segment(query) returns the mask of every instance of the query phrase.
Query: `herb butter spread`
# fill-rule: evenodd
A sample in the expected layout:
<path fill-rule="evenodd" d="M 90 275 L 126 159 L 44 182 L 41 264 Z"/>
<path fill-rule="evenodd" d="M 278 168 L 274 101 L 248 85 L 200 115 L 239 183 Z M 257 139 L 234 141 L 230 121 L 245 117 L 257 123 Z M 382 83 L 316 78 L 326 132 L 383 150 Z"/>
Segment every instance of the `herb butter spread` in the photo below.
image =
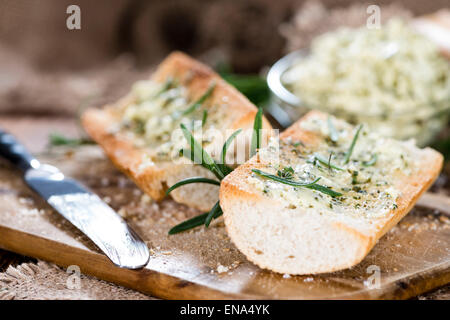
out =
<path fill-rule="evenodd" d="M 386 136 L 402 139 L 416 138 L 418 145 L 425 145 L 445 125 L 447 117 L 441 111 L 450 108 L 450 63 L 442 56 L 434 43 L 416 32 L 404 22 L 393 19 L 380 29 L 350 29 L 344 28 L 318 37 L 312 42 L 310 55 L 294 64 L 283 76 L 282 80 L 288 89 L 298 96 L 307 107 L 323 110 L 353 123 L 366 123 Z"/>
<path fill-rule="evenodd" d="M 252 186 L 261 192 L 263 196 L 285 201 L 288 208 L 313 208 L 323 213 L 362 215 L 369 218 L 385 216 L 388 212 L 397 208 L 396 200 L 401 195 L 394 182 L 413 174 L 416 167 L 412 155 L 415 147 L 412 142 L 400 142 L 382 137 L 377 133 L 367 130 L 366 126 L 355 127 L 333 117 L 324 120 L 316 117 L 310 117 L 300 122 L 301 130 L 309 132 L 316 137 L 313 144 L 308 144 L 288 138 L 280 140 L 272 138 L 267 148 L 260 150 L 259 156 L 265 166 L 256 170 L 247 178 Z M 305 184 L 306 187 L 289 185 L 289 183 Z M 323 192 L 330 189 L 333 193 Z"/>
<path fill-rule="evenodd" d="M 215 106 L 205 107 L 214 89 L 214 82 L 210 85 L 200 97 L 192 99 L 186 87 L 179 83 L 176 79 L 168 78 L 165 82 L 159 83 L 152 80 L 140 81 L 133 86 L 131 94 L 133 98 L 131 103 L 122 109 L 120 131 L 131 138 L 136 146 L 142 148 L 147 148 L 147 153 L 141 166 L 150 165 L 157 161 L 166 161 L 180 158 L 180 150 L 188 146 L 180 127 L 182 123 L 193 133 L 196 140 L 202 141 L 204 147 L 211 145 L 214 139 L 214 135 L 208 135 L 208 129 L 214 129 L 218 118 L 207 113 L 212 110 Z"/>

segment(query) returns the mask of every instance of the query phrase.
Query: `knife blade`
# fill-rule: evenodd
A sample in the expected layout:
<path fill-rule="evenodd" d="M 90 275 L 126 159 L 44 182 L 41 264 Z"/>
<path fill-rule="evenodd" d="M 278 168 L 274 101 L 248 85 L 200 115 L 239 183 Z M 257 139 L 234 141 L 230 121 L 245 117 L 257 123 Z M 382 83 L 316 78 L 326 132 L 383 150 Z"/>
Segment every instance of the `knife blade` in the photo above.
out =
<path fill-rule="evenodd" d="M 22 171 L 24 180 L 29 187 L 47 201 L 47 203 L 88 237 L 98 246 L 114 264 L 120 267 L 131 269 L 137 269 L 143 267 L 148 263 L 150 255 L 147 246 L 135 231 L 126 224 L 125 220 L 91 191 L 73 179 L 64 176 L 62 172 L 55 167 L 47 164 L 42 164 L 27 151 L 12 135 L 0 130 L 0 155 L 7 159 Z"/>

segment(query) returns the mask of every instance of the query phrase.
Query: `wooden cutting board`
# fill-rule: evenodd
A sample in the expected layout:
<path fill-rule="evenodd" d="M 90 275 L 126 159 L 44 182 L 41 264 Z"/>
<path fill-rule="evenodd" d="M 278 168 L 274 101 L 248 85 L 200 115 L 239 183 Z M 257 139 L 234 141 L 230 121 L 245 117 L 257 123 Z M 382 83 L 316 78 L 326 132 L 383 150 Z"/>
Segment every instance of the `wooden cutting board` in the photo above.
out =
<path fill-rule="evenodd" d="M 250 263 L 232 244 L 226 234 L 222 219 L 218 219 L 207 229 L 201 227 L 189 232 L 168 237 L 167 232 L 173 225 L 199 212 L 167 200 L 157 204 L 141 193 L 132 182 L 117 171 L 104 156 L 98 147 L 90 146 L 71 150 L 67 149 L 43 155 L 39 158 L 57 166 L 65 173 L 85 183 L 121 214 L 146 241 L 151 251 L 151 259 L 146 268 L 135 271 L 117 268 L 83 235 L 55 212 L 25 186 L 21 179 L 20 174 L 4 162 L 0 162 L 0 247 L 11 251 L 49 261 L 64 267 L 75 265 L 80 266 L 81 272 L 162 298 L 173 299 L 220 299 L 224 298 L 287 299 L 406 299 L 450 282 L 450 199 L 428 194 L 421 199 L 422 204 L 436 209 L 423 208 L 418 206 L 391 231 L 383 237 L 363 262 L 351 269 L 327 274 L 311 276 L 288 276 L 262 270 Z M 376 270 L 380 271 L 380 285 L 378 289 L 371 289 L 369 284 Z"/>

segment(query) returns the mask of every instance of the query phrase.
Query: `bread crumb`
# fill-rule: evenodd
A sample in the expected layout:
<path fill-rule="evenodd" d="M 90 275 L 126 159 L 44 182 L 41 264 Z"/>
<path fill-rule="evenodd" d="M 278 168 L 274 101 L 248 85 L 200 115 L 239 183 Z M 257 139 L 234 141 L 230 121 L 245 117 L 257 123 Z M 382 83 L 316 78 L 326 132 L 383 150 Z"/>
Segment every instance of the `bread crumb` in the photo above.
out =
<path fill-rule="evenodd" d="M 143 194 L 140 199 L 140 204 L 144 205 L 149 204 L 152 202 L 152 198 L 146 194 Z"/>
<path fill-rule="evenodd" d="M 228 272 L 229 268 L 220 264 L 217 267 L 216 271 L 219 273 L 223 273 Z"/>

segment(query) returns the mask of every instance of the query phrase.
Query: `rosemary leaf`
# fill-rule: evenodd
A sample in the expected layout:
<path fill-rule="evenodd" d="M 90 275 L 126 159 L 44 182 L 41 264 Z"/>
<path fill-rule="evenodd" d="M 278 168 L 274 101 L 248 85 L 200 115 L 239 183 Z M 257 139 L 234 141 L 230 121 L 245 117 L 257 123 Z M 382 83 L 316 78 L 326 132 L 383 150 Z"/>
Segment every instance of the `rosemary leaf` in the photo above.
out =
<path fill-rule="evenodd" d="M 325 186 L 323 186 L 316 183 L 321 179 L 319 178 L 318 178 L 312 182 L 308 183 L 301 183 L 286 179 L 267 173 L 257 169 L 252 169 L 252 173 L 253 172 L 260 176 L 279 182 L 288 185 L 298 187 L 303 187 L 316 190 L 328 195 L 332 197 L 337 197 L 342 196 L 342 194 L 334 191 Z"/>
<path fill-rule="evenodd" d="M 186 110 L 182 111 L 181 115 L 183 116 L 191 113 L 194 111 L 203 104 L 206 99 L 211 95 L 215 87 L 215 83 L 213 82 L 202 96 L 189 106 Z"/>
<path fill-rule="evenodd" d="M 204 224 L 205 220 L 209 213 L 205 213 L 200 215 L 199 215 L 183 222 L 175 226 L 168 231 L 169 235 L 171 235 L 191 229 Z M 212 217 L 215 219 L 219 217 L 223 214 L 221 210 L 220 211 L 215 213 L 216 214 Z"/>
<path fill-rule="evenodd" d="M 239 129 L 233 133 L 227 140 L 224 144 L 222 150 L 220 158 L 222 160 L 222 164 L 225 164 L 226 162 L 226 156 L 227 150 L 229 146 L 236 137 L 242 130 L 243 129 Z"/>
<path fill-rule="evenodd" d="M 342 171 L 343 169 L 332 164 L 331 163 L 331 158 L 332 154 L 330 152 L 330 156 L 328 160 L 327 160 L 324 158 L 319 154 L 315 153 L 314 156 L 315 160 L 316 160 L 322 164 L 326 166 L 330 169 L 333 168 L 333 169 Z"/>
<path fill-rule="evenodd" d="M 163 93 L 170 89 L 175 83 L 174 79 L 171 77 L 169 77 L 165 82 L 163 85 L 163 86 L 153 97 L 153 99 L 155 99 L 157 98 Z"/>
<path fill-rule="evenodd" d="M 84 138 L 68 138 L 60 134 L 56 133 L 51 133 L 49 136 L 49 142 L 51 146 L 61 146 L 65 145 L 70 146 L 77 146 L 89 144 L 94 144 L 94 141 Z"/>
<path fill-rule="evenodd" d="M 220 186 L 220 182 L 216 180 L 206 178 L 202 177 L 190 177 L 192 178 L 187 178 L 179 181 L 173 185 L 166 191 L 166 195 L 167 195 L 172 191 L 184 185 L 194 183 L 204 183 L 216 185 Z"/>
<path fill-rule="evenodd" d="M 206 110 L 203 111 L 202 123 L 202 127 L 204 127 L 206 123 L 208 115 L 208 111 Z"/>
<path fill-rule="evenodd" d="M 360 132 L 363 126 L 362 127 L 362 124 L 357 127 L 357 130 L 354 136 L 351 144 L 348 150 L 345 155 L 344 164 L 347 164 L 350 160 L 350 158 L 353 152 L 354 147 L 358 138 Z"/>
<path fill-rule="evenodd" d="M 262 134 L 262 117 L 263 109 L 259 108 L 254 120 L 253 133 L 251 143 L 251 149 L 250 156 L 253 156 L 261 146 Z"/>
<path fill-rule="evenodd" d="M 205 226 L 208 228 L 213 218 L 218 215 L 222 215 L 222 209 L 221 209 L 219 201 L 217 201 L 215 205 L 213 207 L 208 214 L 205 219 Z"/>
<path fill-rule="evenodd" d="M 202 147 L 195 139 L 194 137 L 184 124 L 180 124 L 181 128 L 186 139 L 190 145 L 191 149 L 191 161 L 193 158 L 195 163 L 200 164 L 214 173 L 219 180 L 221 180 L 226 176 L 220 169 L 212 158 Z M 184 156 L 184 149 L 183 154 Z"/>
<path fill-rule="evenodd" d="M 378 156 L 376 153 L 372 155 L 371 159 L 367 161 L 363 161 L 362 164 L 363 166 L 367 167 L 375 165 L 376 162 L 378 158 Z"/>

